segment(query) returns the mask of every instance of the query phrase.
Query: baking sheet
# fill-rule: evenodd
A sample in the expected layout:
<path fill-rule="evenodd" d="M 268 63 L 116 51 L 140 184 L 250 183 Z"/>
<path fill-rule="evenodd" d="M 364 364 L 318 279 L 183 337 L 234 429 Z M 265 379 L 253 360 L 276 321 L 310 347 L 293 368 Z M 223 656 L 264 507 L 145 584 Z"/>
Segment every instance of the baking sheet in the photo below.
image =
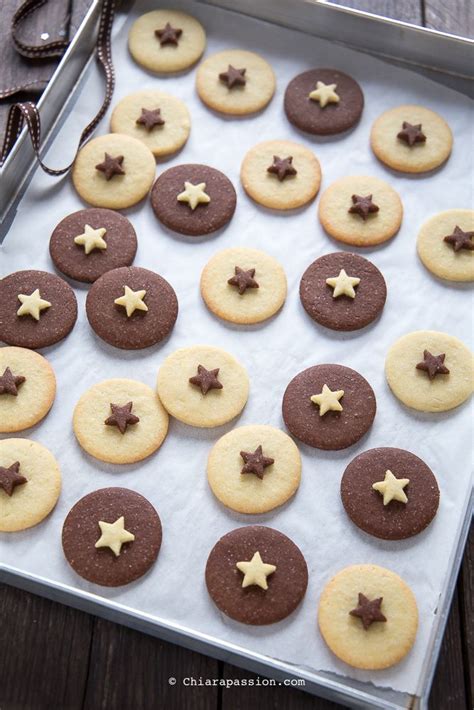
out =
<path fill-rule="evenodd" d="M 200 4 L 175 3 L 201 19 L 208 33 L 208 54 L 233 46 L 258 51 L 270 61 L 277 75 L 277 92 L 268 109 L 254 118 L 224 119 L 206 110 L 194 93 L 194 71 L 178 77 L 156 78 L 134 64 L 127 54 L 126 37 L 133 18 L 157 4 L 139 1 L 113 43 L 117 82 L 114 102 L 139 88 L 158 87 L 185 100 L 192 114 L 192 133 L 185 150 L 156 170 L 185 162 L 207 162 L 227 174 L 238 191 L 238 208 L 230 225 L 211 239 L 185 239 L 165 230 L 156 220 L 148 201 L 126 212 L 138 232 L 139 248 L 135 264 L 156 270 L 173 283 L 181 310 L 173 334 L 164 345 L 139 352 L 116 351 L 95 337 L 85 318 L 86 288 L 75 284 L 80 316 L 74 331 L 64 343 L 44 351 L 58 374 L 58 396 L 49 418 L 26 434 L 50 448 L 61 464 L 65 486 L 54 513 L 36 529 L 0 537 L 0 561 L 91 593 L 306 669 L 330 671 L 409 693 L 416 692 L 438 603 L 461 522 L 461 512 L 471 487 L 470 403 L 438 416 L 407 411 L 390 393 L 383 376 L 384 357 L 392 342 L 407 331 L 429 328 L 444 330 L 472 345 L 472 288 L 435 281 L 416 258 L 415 244 L 418 228 L 434 211 L 470 205 L 472 103 L 465 97 L 408 71 L 319 39 Z M 362 252 L 380 268 L 388 284 L 388 300 L 380 320 L 363 331 L 342 335 L 320 328 L 308 318 L 299 301 L 298 284 L 304 269 L 318 256 L 343 248 L 325 235 L 316 218 L 316 204 L 286 215 L 261 208 L 246 197 L 239 183 L 239 167 L 245 152 L 258 141 L 286 137 L 312 148 L 322 163 L 323 189 L 343 174 L 372 174 L 384 178 L 400 192 L 406 213 L 399 235 L 385 246 Z M 369 380 L 377 396 L 378 412 L 372 431 L 353 448 L 339 452 L 321 452 L 302 445 L 303 478 L 295 498 L 277 511 L 258 517 L 231 513 L 215 500 L 207 485 L 205 469 L 208 452 L 215 441 L 235 425 L 265 423 L 283 428 L 280 402 L 287 383 L 301 369 L 322 362 L 335 362 L 355 368 Z M 160 363 L 175 348 L 203 342 L 227 348 L 247 367 L 251 382 L 250 399 L 241 417 L 231 424 L 204 432 L 172 421 L 168 438 L 158 453 L 142 464 L 120 467 L 103 464 L 87 456 L 76 443 L 70 423 L 75 404 L 83 391 L 99 380 L 116 376 L 133 377 L 153 386 Z M 420 628 L 414 649 L 400 665 L 383 672 L 359 672 L 338 661 L 326 648 L 316 628 L 317 603 L 322 586 L 344 565 L 367 562 L 379 563 L 399 573 L 414 589 L 420 610 Z M 219 537 L 240 525 L 266 523 L 290 536 L 300 547 L 308 563 L 310 578 L 307 594 L 300 608 L 290 618 L 267 628 L 244 627 L 220 614 L 207 595 L 203 573 L 208 553 Z M 77 578 L 63 557 L 60 541 L 61 524 L 70 507 L 85 493 L 109 485 L 129 486 L 146 496 L 158 509 L 164 526 L 163 545 L 156 565 L 146 577 L 122 589 L 106 590 Z M 401 542 L 380 542 L 358 531 L 345 515 L 339 496 L 339 482 L 345 467 L 358 453 L 376 446 L 396 446 L 415 452 L 435 471 L 441 490 L 441 507 L 432 525 L 420 536 Z M 248 327 L 225 325 L 206 310 L 199 296 L 199 275 L 214 252 L 235 245 L 253 246 L 271 253 L 285 265 L 290 293 L 282 312 L 264 325 Z M 452 157 L 444 168 L 427 177 L 405 177 L 392 173 L 378 163 L 368 147 L 369 126 L 383 110 L 402 103 L 420 103 L 440 112 L 450 124 L 456 137 Z M 298 132 L 286 121 L 281 104 L 285 87 L 294 74 L 314 66 L 330 66 L 349 72 L 361 83 L 367 100 L 362 122 L 347 136 L 315 140 Z M 53 269 L 48 252 L 49 236 L 59 219 L 83 206 L 67 178 L 56 181 L 37 170 L 0 253 L 1 275 L 23 268 Z M 62 164 L 74 150 L 76 138 L 100 99 L 103 84 L 92 68 L 82 93 L 47 156 L 48 165 Z M 97 133 L 108 132 L 106 119 Z"/>

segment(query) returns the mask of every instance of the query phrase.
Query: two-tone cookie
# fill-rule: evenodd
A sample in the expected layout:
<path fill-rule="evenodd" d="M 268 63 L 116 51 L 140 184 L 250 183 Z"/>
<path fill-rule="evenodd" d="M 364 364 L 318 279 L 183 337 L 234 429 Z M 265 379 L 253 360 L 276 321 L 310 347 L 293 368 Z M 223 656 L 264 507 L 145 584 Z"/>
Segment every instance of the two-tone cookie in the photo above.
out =
<path fill-rule="evenodd" d="M 424 223 L 419 232 L 417 242 L 417 249 L 418 255 L 427 269 L 440 278 L 447 280 L 461 282 L 474 281 L 474 211 L 466 209 L 452 209 L 436 214 Z"/>

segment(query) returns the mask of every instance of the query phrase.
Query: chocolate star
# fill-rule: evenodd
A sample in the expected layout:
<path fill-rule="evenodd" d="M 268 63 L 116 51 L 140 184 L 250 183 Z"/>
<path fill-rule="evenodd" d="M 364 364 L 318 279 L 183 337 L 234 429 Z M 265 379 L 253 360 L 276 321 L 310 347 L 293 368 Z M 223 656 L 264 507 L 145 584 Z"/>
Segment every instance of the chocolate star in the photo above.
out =
<path fill-rule="evenodd" d="M 409 123 L 404 121 L 402 124 L 402 130 L 397 134 L 397 138 L 401 139 L 411 147 L 416 143 L 425 142 L 426 140 L 426 135 L 421 131 L 422 124 L 413 125 Z"/>
<path fill-rule="evenodd" d="M 433 380 L 436 375 L 441 374 L 449 374 L 449 369 L 444 364 L 445 354 L 441 354 L 437 356 L 432 355 L 428 350 L 424 350 L 423 354 L 424 360 L 420 362 L 416 365 L 416 369 L 426 371 L 430 380 Z"/>
<path fill-rule="evenodd" d="M 16 486 L 26 483 L 27 479 L 19 473 L 20 463 L 16 462 L 7 468 L 0 466 L 0 487 L 5 491 L 8 496 L 12 496 L 13 490 Z"/>
<path fill-rule="evenodd" d="M 177 46 L 179 37 L 182 35 L 182 29 L 173 28 L 169 22 L 167 22 L 164 28 L 155 30 L 155 36 L 160 40 L 160 46 L 171 44 Z"/>
<path fill-rule="evenodd" d="M 151 110 L 145 108 L 141 108 L 141 113 L 140 117 L 136 120 L 136 124 L 145 126 L 146 130 L 150 131 L 156 126 L 160 126 L 165 124 L 165 120 L 161 116 L 161 109 L 159 108 Z"/>
<path fill-rule="evenodd" d="M 370 601 L 365 595 L 359 592 L 358 597 L 358 606 L 349 612 L 350 615 L 361 619 L 364 629 L 367 630 L 374 621 L 384 622 L 388 621 L 381 611 L 381 604 L 383 600 L 383 597 L 378 598 Z"/>
<path fill-rule="evenodd" d="M 189 377 L 189 382 L 194 385 L 199 386 L 203 395 L 206 395 L 211 389 L 222 389 L 223 385 L 218 379 L 219 368 L 208 370 L 206 368 L 199 364 L 197 370 L 198 374 L 190 378 Z"/>
<path fill-rule="evenodd" d="M 263 479 L 264 475 L 264 469 L 274 463 L 274 459 L 263 455 L 262 447 L 260 444 L 253 453 L 249 452 L 241 451 L 240 455 L 244 461 L 244 465 L 241 471 L 241 474 L 246 474 L 248 473 L 255 474 L 258 478 Z"/>
<path fill-rule="evenodd" d="M 229 89 L 232 89 L 234 86 L 239 85 L 243 86 L 246 84 L 246 80 L 245 76 L 246 68 L 238 69 L 229 64 L 228 66 L 228 70 L 219 74 L 219 78 L 222 82 L 226 83 Z"/>
<path fill-rule="evenodd" d="M 124 156 L 118 156 L 114 158 L 107 153 L 105 153 L 104 161 L 100 163 L 95 166 L 96 170 L 104 173 L 107 181 L 108 181 L 115 175 L 124 175 L 126 171 L 122 168 L 122 164 L 124 160 Z"/>
<path fill-rule="evenodd" d="M 229 279 L 228 279 L 227 283 L 232 286 L 237 286 L 240 296 L 244 294 L 247 288 L 259 288 L 259 284 L 254 278 L 255 273 L 255 269 L 245 270 L 235 265 L 234 272 L 235 270 L 235 275 Z"/>
<path fill-rule="evenodd" d="M 267 172 L 272 173 L 277 175 L 279 181 L 282 181 L 288 176 L 297 174 L 297 170 L 293 167 L 292 163 L 293 157 L 291 156 L 283 159 L 278 156 L 273 155 L 273 164 L 267 168 Z"/>
<path fill-rule="evenodd" d="M 472 240 L 474 236 L 474 231 L 464 232 L 460 227 L 456 225 L 452 234 L 444 237 L 444 241 L 451 245 L 456 253 L 457 252 L 462 249 L 470 250 L 474 250 L 474 243 Z"/>
<path fill-rule="evenodd" d="M 0 377 L 0 395 L 5 394 L 9 394 L 14 396 L 18 396 L 18 386 L 25 382 L 26 378 L 22 376 L 14 375 L 8 366 Z"/>
<path fill-rule="evenodd" d="M 122 406 L 111 403 L 110 404 L 112 415 L 107 418 L 104 423 L 110 426 L 116 426 L 123 435 L 126 431 L 128 426 L 136 424 L 141 420 L 138 417 L 131 413 L 133 406 L 133 402 L 130 402 Z"/>
<path fill-rule="evenodd" d="M 379 207 L 372 202 L 372 194 L 366 196 L 352 195 L 351 199 L 353 204 L 349 209 L 348 212 L 357 214 L 361 216 L 364 221 L 365 221 L 370 213 L 375 213 L 379 211 Z"/>

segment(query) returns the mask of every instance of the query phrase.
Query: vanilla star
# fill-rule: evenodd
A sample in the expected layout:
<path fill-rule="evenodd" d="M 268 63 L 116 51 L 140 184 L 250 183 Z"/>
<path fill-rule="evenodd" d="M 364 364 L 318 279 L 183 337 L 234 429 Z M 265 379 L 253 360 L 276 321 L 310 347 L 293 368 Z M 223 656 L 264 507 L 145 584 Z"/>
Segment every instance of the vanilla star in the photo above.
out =
<path fill-rule="evenodd" d="M 309 97 L 311 100 L 318 101 L 322 109 L 329 103 L 339 103 L 340 98 L 336 92 L 337 84 L 331 84 L 327 85 L 320 81 L 318 81 L 316 85 L 316 89 L 309 93 Z"/>
<path fill-rule="evenodd" d="M 109 547 L 114 552 L 115 556 L 119 556 L 121 552 L 121 548 L 124 543 L 136 540 L 135 536 L 124 528 L 124 516 L 122 516 L 113 523 L 109 523 L 101 521 L 98 523 L 102 534 L 95 544 L 95 548 Z"/>
<path fill-rule="evenodd" d="M 124 288 L 124 295 L 114 300 L 115 305 L 123 306 L 126 309 L 127 317 L 131 317 L 135 310 L 148 311 L 148 306 L 142 301 L 146 294 L 146 290 L 134 291 L 125 285 Z"/>
<path fill-rule="evenodd" d="M 236 566 L 244 575 L 242 583 L 243 588 L 253 585 L 256 585 L 265 590 L 268 589 L 267 577 L 276 571 L 276 566 L 271 564 L 267 564 L 263 562 L 259 552 L 257 550 L 250 561 L 245 561 L 237 562 Z"/>
<path fill-rule="evenodd" d="M 206 183 L 200 183 L 196 185 L 189 182 L 184 183 L 185 190 L 177 196 L 177 201 L 188 203 L 191 209 L 194 210 L 200 203 L 209 203 L 211 198 L 205 193 Z"/>
<path fill-rule="evenodd" d="M 326 279 L 326 284 L 334 289 L 333 294 L 333 298 L 336 298 L 342 295 L 345 295 L 351 298 L 355 298 L 356 294 L 354 287 L 360 283 L 360 278 L 348 276 L 345 270 L 341 269 L 338 276 Z"/>
<path fill-rule="evenodd" d="M 106 228 L 93 229 L 90 225 L 86 224 L 84 227 L 84 233 L 79 235 L 74 238 L 74 243 L 80 246 L 84 246 L 85 254 L 87 255 L 95 249 L 103 250 L 107 249 L 107 244 L 103 237 L 106 233 Z"/>
<path fill-rule="evenodd" d="M 22 304 L 17 312 L 17 316 L 22 316 L 29 315 L 37 321 L 39 321 L 41 311 L 51 307 L 52 304 L 46 300 L 42 299 L 38 288 L 33 293 L 29 295 L 21 294 L 18 295 L 18 299 Z"/>
<path fill-rule="evenodd" d="M 342 411 L 343 408 L 339 401 L 344 396 L 344 390 L 335 391 L 331 391 L 329 387 L 324 383 L 322 391 L 320 394 L 311 396 L 311 401 L 320 407 L 319 415 L 322 416 L 329 411 Z"/>
<path fill-rule="evenodd" d="M 408 499 L 403 489 L 408 485 L 409 481 L 407 478 L 397 479 L 391 471 L 388 469 L 385 473 L 384 481 L 377 482 L 372 485 L 372 488 L 380 493 L 383 497 L 383 502 L 384 506 L 388 505 L 393 500 L 394 500 L 407 504 Z"/>

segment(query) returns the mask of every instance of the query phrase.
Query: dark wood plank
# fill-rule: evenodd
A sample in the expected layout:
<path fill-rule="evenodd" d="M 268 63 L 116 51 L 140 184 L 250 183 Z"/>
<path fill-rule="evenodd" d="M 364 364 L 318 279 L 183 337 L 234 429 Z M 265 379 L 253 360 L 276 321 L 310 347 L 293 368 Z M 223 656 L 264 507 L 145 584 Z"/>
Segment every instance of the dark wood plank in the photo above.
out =
<path fill-rule="evenodd" d="M 469 538 L 465 553 L 458 586 L 459 593 L 461 624 L 461 636 L 463 648 L 465 683 L 467 698 L 467 706 L 471 709 L 474 705 L 474 626 L 473 622 L 474 618 L 474 524 L 471 529 Z"/>
<path fill-rule="evenodd" d="M 424 9 L 425 25 L 430 28 L 466 37 L 474 37 L 474 4 L 472 0 L 424 0 Z"/>
<path fill-rule="evenodd" d="M 361 10 L 375 14 L 419 25 L 422 23 L 422 0 L 330 0 L 334 3 L 348 7 Z"/>

